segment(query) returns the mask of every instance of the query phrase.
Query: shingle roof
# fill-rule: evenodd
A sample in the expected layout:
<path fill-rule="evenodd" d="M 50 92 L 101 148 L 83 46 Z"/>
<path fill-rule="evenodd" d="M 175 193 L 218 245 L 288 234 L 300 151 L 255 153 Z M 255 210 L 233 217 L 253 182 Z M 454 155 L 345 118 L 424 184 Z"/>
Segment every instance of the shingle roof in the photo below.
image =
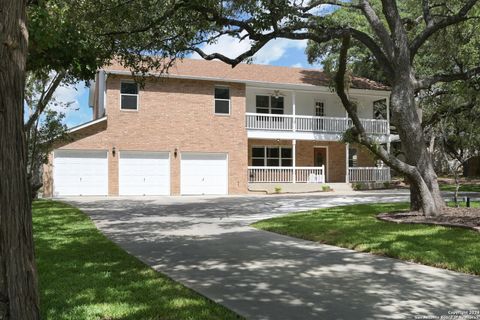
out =
<path fill-rule="evenodd" d="M 184 59 L 175 61 L 175 65 L 169 68 L 168 73 L 173 76 L 208 78 L 226 81 L 249 81 L 265 83 L 271 83 L 301 85 L 326 86 L 333 84 L 327 74 L 317 69 L 311 69 L 255 64 L 248 64 L 242 63 L 233 68 L 229 65 L 220 61 L 209 61 L 197 59 Z M 353 88 L 359 89 L 380 90 L 389 90 L 388 87 L 382 84 L 365 78 L 357 77 L 353 77 L 351 84 Z M 104 69 L 111 71 L 126 71 L 126 69 L 116 62 Z"/>

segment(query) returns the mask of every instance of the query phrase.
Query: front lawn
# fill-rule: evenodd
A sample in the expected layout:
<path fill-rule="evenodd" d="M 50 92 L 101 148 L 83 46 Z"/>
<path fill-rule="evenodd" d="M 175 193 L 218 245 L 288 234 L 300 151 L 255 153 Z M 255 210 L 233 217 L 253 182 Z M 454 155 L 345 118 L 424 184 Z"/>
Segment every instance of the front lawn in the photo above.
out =
<path fill-rule="evenodd" d="M 375 216 L 379 213 L 408 209 L 408 204 L 403 203 L 399 204 L 364 204 L 338 207 L 291 214 L 281 217 L 263 220 L 252 225 L 256 228 L 300 238 L 352 249 L 383 255 L 443 268 L 480 275 L 480 233 L 470 230 L 437 226 L 398 224 L 380 221 Z"/>
<path fill-rule="evenodd" d="M 470 183 L 461 184 L 461 185 L 459 189 L 460 192 L 480 192 L 480 183 L 475 183 L 477 184 L 471 183 Z M 454 184 L 440 184 L 440 186 L 439 186 L 442 191 L 455 191 L 456 185 Z"/>
<path fill-rule="evenodd" d="M 77 209 L 62 203 L 50 201 L 38 201 L 33 204 L 33 220 L 41 299 L 41 307 L 42 319 L 82 320 L 87 319 L 109 320 L 118 319 L 175 319 L 240 319 L 236 314 L 189 289 L 150 268 L 118 247 L 99 232 L 88 217 Z"/>

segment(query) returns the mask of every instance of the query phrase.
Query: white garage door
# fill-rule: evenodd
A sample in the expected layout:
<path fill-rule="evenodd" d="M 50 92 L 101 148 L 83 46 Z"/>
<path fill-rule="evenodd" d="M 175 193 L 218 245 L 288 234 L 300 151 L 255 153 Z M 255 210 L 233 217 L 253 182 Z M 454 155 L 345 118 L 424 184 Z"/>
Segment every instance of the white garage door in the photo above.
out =
<path fill-rule="evenodd" d="M 170 168 L 169 153 L 161 152 L 148 152 L 126 151 L 121 151 L 119 161 L 119 191 L 120 195 L 170 195 Z"/>
<path fill-rule="evenodd" d="M 223 195 L 228 193 L 228 163 L 226 154 L 200 153 L 182 153 L 181 158 L 181 194 L 188 195 L 214 194 Z"/>
<path fill-rule="evenodd" d="M 54 165 L 53 172 L 54 196 L 80 195 L 108 195 L 108 162 L 107 151 L 61 150 L 54 150 Z"/>

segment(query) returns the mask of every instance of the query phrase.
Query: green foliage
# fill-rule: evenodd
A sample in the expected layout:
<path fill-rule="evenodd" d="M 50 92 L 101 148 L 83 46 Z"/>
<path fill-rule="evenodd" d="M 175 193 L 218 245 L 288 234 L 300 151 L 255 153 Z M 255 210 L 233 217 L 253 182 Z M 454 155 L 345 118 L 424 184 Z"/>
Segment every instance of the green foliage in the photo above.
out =
<path fill-rule="evenodd" d="M 327 192 L 331 191 L 331 189 L 329 185 L 322 185 L 322 190 L 323 192 Z"/>
<path fill-rule="evenodd" d="M 242 319 L 234 313 L 148 267 L 110 241 L 97 230 L 90 219 L 77 209 L 62 203 L 50 201 L 35 201 L 33 205 L 33 220 L 36 256 L 39 276 L 40 298 L 42 319 L 91 320 L 122 319 L 126 320 L 149 319 L 168 319 L 172 320 L 183 319 Z"/>
<path fill-rule="evenodd" d="M 418 225 L 398 224 L 377 220 L 376 215 L 380 213 L 404 210 L 408 208 L 408 204 L 364 204 L 321 209 L 308 212 L 291 214 L 281 217 L 264 220 L 256 223 L 252 226 L 261 229 L 300 238 L 371 253 L 378 254 L 447 269 L 480 275 L 480 234 L 472 230 L 426 225 Z"/>
<path fill-rule="evenodd" d="M 276 186 L 274 189 L 275 193 L 281 193 L 282 189 L 280 186 Z"/>

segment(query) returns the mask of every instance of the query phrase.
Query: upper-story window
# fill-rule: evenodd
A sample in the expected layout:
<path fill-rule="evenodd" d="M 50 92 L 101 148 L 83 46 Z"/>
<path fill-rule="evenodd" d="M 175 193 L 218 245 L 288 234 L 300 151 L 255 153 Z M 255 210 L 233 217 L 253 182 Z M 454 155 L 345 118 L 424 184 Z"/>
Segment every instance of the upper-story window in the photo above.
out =
<path fill-rule="evenodd" d="M 230 98 L 230 89 L 227 87 L 215 87 L 215 91 L 214 95 L 215 101 L 215 114 L 230 114 L 230 107 L 231 103 Z"/>
<path fill-rule="evenodd" d="M 385 99 L 379 99 L 381 100 L 377 100 L 373 101 L 373 117 L 374 119 L 385 120 L 387 119 L 387 100 Z"/>
<path fill-rule="evenodd" d="M 284 114 L 284 97 L 280 96 L 257 95 L 256 98 L 256 113 L 277 114 Z"/>
<path fill-rule="evenodd" d="M 138 110 L 138 84 L 134 82 L 126 81 L 122 81 L 120 90 L 121 92 L 121 109 L 124 110 Z"/>
<path fill-rule="evenodd" d="M 325 115 L 325 105 L 323 101 L 315 101 L 315 116 L 320 117 L 324 117 Z"/>

